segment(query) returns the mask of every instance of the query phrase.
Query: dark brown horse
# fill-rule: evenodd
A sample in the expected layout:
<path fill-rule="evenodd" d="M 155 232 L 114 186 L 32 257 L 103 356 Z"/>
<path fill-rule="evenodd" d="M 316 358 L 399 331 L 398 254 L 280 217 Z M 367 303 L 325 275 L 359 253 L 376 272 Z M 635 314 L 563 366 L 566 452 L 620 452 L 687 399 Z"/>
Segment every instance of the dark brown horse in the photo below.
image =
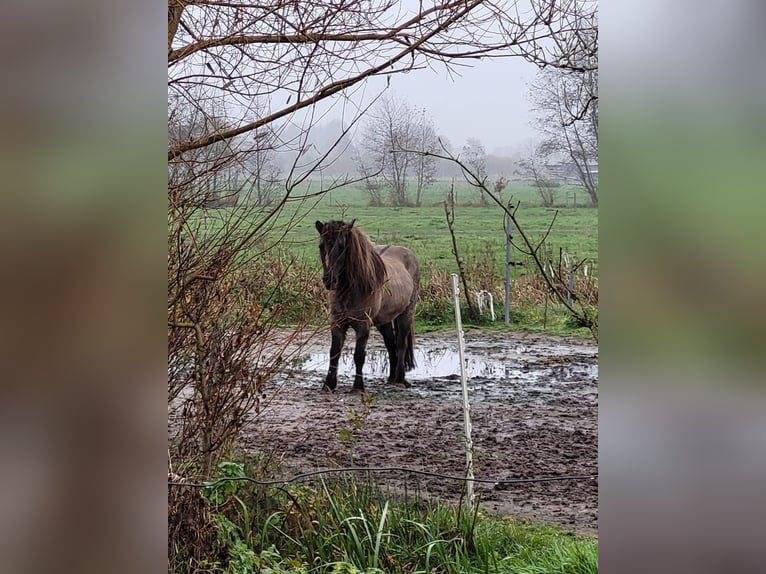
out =
<path fill-rule="evenodd" d="M 348 328 L 353 328 L 357 336 L 354 355 L 355 371 L 353 391 L 364 391 L 362 370 L 365 360 L 365 352 L 371 326 L 375 326 L 383 337 L 389 357 L 389 382 L 408 386 L 404 373 L 415 367 L 413 322 L 420 280 L 419 264 L 411 250 L 401 246 L 375 246 L 361 230 L 353 226 L 355 220 L 348 223 L 342 221 L 316 222 L 316 228 L 320 235 L 319 247 L 323 270 L 323 285 L 330 291 L 331 331 L 330 367 L 323 386 L 332 391 L 337 387 L 337 366 Z"/>

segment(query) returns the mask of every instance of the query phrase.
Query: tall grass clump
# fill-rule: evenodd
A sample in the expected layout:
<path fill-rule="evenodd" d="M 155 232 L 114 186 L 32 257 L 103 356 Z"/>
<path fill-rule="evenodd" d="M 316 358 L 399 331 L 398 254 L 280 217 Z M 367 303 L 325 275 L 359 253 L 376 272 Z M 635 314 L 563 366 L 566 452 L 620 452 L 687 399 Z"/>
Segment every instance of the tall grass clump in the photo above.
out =
<path fill-rule="evenodd" d="M 402 500 L 387 494 L 370 480 L 355 480 L 346 476 L 313 484 L 267 487 L 247 482 L 222 482 L 204 490 L 204 497 L 218 533 L 217 553 L 210 560 L 197 560 L 198 572 L 349 573 L 510 573 L 524 572 L 585 574 L 597 572 L 598 543 L 596 539 L 581 537 L 546 526 L 489 516 L 483 512 L 469 512 L 463 507 L 443 506 L 417 499 Z M 231 476 L 232 468 L 221 470 Z"/>

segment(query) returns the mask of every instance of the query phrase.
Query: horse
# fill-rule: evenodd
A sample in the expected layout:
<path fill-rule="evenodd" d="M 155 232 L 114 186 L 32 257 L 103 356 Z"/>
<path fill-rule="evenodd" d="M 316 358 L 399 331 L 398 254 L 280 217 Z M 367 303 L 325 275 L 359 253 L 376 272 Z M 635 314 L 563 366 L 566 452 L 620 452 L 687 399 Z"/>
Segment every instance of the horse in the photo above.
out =
<path fill-rule="evenodd" d="M 365 360 L 366 348 L 372 325 L 381 333 L 389 356 L 389 383 L 408 386 L 404 373 L 415 368 L 413 323 L 420 281 L 419 264 L 413 252 L 406 247 L 393 245 L 374 245 L 353 221 L 349 223 L 342 221 L 314 222 L 319 235 L 319 249 L 323 272 L 322 280 L 330 299 L 331 332 L 330 366 L 322 388 L 332 392 L 336 389 L 338 363 L 349 326 L 354 329 L 356 336 L 354 357 L 355 375 L 352 393 L 365 391 L 362 370 Z"/>

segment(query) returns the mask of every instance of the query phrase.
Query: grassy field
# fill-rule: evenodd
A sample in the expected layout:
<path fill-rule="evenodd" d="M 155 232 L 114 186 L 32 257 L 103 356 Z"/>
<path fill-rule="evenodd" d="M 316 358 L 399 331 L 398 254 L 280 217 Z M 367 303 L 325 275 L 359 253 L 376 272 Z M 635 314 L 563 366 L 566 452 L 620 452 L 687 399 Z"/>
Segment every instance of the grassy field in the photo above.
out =
<path fill-rule="evenodd" d="M 289 324 L 325 319 L 324 312 L 320 309 L 325 299 L 318 279 L 306 283 L 305 278 L 319 272 L 318 241 L 315 220 L 352 219 L 376 243 L 405 245 L 412 249 L 420 260 L 422 273 L 421 296 L 417 317 L 421 330 L 449 325 L 454 319 L 450 298 L 449 273 L 457 272 L 457 268 L 443 206 L 444 199 L 450 188 L 450 182 L 440 182 L 428 191 L 421 207 L 369 207 L 367 197 L 360 187 L 347 186 L 315 197 L 300 197 L 301 193 L 308 196 L 319 190 L 316 182 L 298 191 L 277 217 L 266 239 L 276 250 L 265 249 L 272 259 L 261 263 L 265 274 L 276 267 L 273 257 L 279 257 L 290 268 L 293 275 L 270 294 L 270 301 L 278 301 L 285 311 L 285 319 Z M 598 277 L 598 210 L 590 207 L 567 207 L 566 202 L 572 200 L 574 189 L 560 188 L 557 202 L 562 206 L 553 209 L 542 207 L 533 187 L 513 183 L 503 191 L 503 197 L 521 201 L 516 217 L 525 233 L 535 244 L 542 240 L 554 220 L 545 244 L 555 265 L 562 249 L 576 260 L 588 259 L 591 277 Z M 464 259 L 471 289 L 488 289 L 495 294 L 495 312 L 502 317 L 505 267 L 504 213 L 498 205 L 480 206 L 478 193 L 467 184 L 455 185 L 457 201 L 454 225 L 459 254 Z M 545 289 L 530 258 L 515 248 L 512 259 L 523 264 L 513 269 L 514 287 L 512 321 L 516 327 L 563 333 L 576 333 L 579 328 L 559 305 L 548 305 L 544 293 Z M 210 230 L 219 229 L 230 219 L 244 213 L 255 222 L 259 217 L 257 212 L 238 208 L 206 209 L 204 225 Z M 513 236 L 516 244 L 523 245 L 516 231 Z M 253 225 L 246 219 L 242 228 L 247 229 Z M 526 276 L 536 284 L 522 283 Z"/>
<path fill-rule="evenodd" d="M 362 207 L 368 205 L 368 198 L 363 189 L 358 185 L 349 185 L 330 191 L 322 198 L 321 203 L 328 206 L 337 205 L 346 205 L 350 207 Z M 504 201 L 512 197 L 527 206 L 540 206 L 541 202 L 538 194 L 532 185 L 520 182 L 512 182 L 501 192 Z M 440 207 L 447 194 L 453 185 L 452 180 L 439 180 L 423 192 L 422 201 L 422 207 Z M 588 203 L 586 195 L 583 191 L 571 186 L 562 186 L 557 191 L 556 204 L 562 206 L 567 205 L 572 206 L 573 200 L 577 202 L 577 207 L 586 207 Z M 454 190 L 457 202 L 461 204 L 465 204 L 478 202 L 480 198 L 479 192 L 464 181 L 459 179 L 454 182 Z M 307 191 L 312 192 L 318 191 L 321 185 L 327 186 L 327 182 L 313 181 L 302 187 L 299 191 L 303 192 Z"/>
<path fill-rule="evenodd" d="M 335 190 L 319 198 L 289 203 L 278 218 L 273 239 L 289 251 L 299 256 L 310 264 L 314 260 L 317 265 L 317 235 L 314 225 L 314 220 L 355 219 L 357 224 L 374 242 L 384 244 L 401 244 L 409 247 L 423 260 L 431 260 L 451 272 L 457 271 L 443 206 L 443 201 L 449 189 L 449 183 L 441 182 L 427 191 L 421 208 L 399 207 L 369 207 L 363 189 L 351 186 Z M 562 207 L 553 209 L 540 206 L 540 201 L 532 187 L 518 184 L 509 186 L 504 192 L 504 198 L 512 197 L 522 202 L 517 214 L 525 232 L 531 239 L 538 241 L 544 236 L 555 215 L 556 220 L 545 243 L 554 253 L 557 260 L 559 247 L 578 259 L 587 258 L 597 265 L 598 251 L 598 213 L 597 209 Z M 505 257 L 504 215 L 499 206 L 477 207 L 479 197 L 477 192 L 465 184 L 455 185 L 457 201 L 455 224 L 455 234 L 461 255 L 493 253 L 498 267 L 502 270 Z M 558 199 L 564 205 L 571 189 L 561 188 Z M 514 260 L 524 260 L 523 254 L 516 252 Z M 309 193 L 315 190 L 317 184 L 306 188 Z M 522 242 L 516 233 L 515 240 Z"/>

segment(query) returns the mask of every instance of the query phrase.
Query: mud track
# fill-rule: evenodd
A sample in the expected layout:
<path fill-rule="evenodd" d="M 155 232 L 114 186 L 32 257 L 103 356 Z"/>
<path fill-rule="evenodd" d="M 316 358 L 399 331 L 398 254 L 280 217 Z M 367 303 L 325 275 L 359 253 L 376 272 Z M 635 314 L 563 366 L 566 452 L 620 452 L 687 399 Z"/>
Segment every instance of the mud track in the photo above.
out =
<path fill-rule="evenodd" d="M 367 397 L 348 393 L 353 382 L 352 341 L 346 342 L 336 394 L 320 392 L 327 365 L 329 335 L 312 339 L 292 361 L 292 366 L 268 383 L 260 410 L 246 427 L 244 447 L 276 456 L 285 475 L 335 466 L 404 467 L 457 476 L 464 475 L 465 460 L 462 405 L 456 341 L 453 333 L 424 334 L 417 337 L 418 369 L 407 376 L 413 386 L 407 389 L 386 385 L 387 361 L 380 337 L 371 336 L 365 373 Z M 592 342 L 534 334 L 467 332 L 466 338 L 476 478 L 498 480 L 513 478 L 558 475 L 597 475 L 597 348 Z M 558 524 L 582 533 L 596 533 L 598 522 L 598 483 L 597 479 L 507 484 L 476 484 L 482 507 L 494 513 Z M 459 482 L 432 477 L 389 473 L 375 477 L 391 486 L 441 500 L 458 501 L 463 487 Z"/>

